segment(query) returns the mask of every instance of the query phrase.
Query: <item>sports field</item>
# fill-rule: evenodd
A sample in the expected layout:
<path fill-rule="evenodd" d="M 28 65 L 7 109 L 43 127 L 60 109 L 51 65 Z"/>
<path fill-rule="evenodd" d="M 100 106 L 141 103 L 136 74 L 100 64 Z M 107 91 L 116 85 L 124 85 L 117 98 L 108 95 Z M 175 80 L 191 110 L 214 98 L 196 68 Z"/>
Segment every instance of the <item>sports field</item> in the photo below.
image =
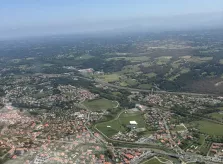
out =
<path fill-rule="evenodd" d="M 96 127 L 99 130 L 107 136 L 110 137 L 115 134 L 119 132 L 126 132 L 127 130 L 127 125 L 128 125 L 130 121 L 136 121 L 138 123 L 137 127 L 140 128 L 145 128 L 146 126 L 145 121 L 144 123 L 143 115 L 142 117 L 141 113 L 123 113 L 121 114 L 113 120 L 97 124 Z"/>

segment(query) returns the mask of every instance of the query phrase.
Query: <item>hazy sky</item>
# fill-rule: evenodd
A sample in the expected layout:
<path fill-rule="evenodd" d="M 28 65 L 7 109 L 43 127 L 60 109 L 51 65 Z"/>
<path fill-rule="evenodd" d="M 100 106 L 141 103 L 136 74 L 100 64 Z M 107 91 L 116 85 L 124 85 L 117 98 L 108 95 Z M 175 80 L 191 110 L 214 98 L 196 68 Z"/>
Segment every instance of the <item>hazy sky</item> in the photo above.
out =
<path fill-rule="evenodd" d="M 157 26 L 160 22 L 156 20 L 162 19 L 160 20 L 170 19 L 175 22 L 180 20 L 180 15 L 186 15 L 187 19 L 193 19 L 192 23 L 193 23 L 200 19 L 199 14 L 209 13 L 204 16 L 219 20 L 215 16 L 219 17 L 219 13 L 223 12 L 223 0 L 0 0 L 0 36 L 13 36 L 34 35 L 61 32 L 75 32 L 94 31 L 125 27 L 138 25 L 149 18 L 151 25 L 155 22 Z"/>

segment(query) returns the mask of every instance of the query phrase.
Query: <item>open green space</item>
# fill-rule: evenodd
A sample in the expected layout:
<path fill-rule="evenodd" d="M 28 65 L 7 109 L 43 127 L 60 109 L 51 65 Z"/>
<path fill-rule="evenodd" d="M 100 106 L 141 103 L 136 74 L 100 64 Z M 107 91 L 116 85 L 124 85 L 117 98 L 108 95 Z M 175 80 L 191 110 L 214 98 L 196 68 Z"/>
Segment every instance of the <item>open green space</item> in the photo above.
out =
<path fill-rule="evenodd" d="M 121 81 L 119 85 L 123 87 L 124 87 L 131 86 L 129 87 L 136 86 L 138 83 L 139 82 L 135 79 L 127 79 L 122 81 Z"/>
<path fill-rule="evenodd" d="M 199 139 L 198 141 L 201 146 L 205 141 L 205 135 L 201 135 L 200 134 Z"/>
<path fill-rule="evenodd" d="M 115 120 L 111 120 L 111 121 L 100 123 L 96 125 L 96 128 L 102 132 L 104 134 L 109 137 L 110 137 L 119 132 L 119 131 L 122 132 L 126 131 L 125 127 L 124 127 L 121 125 L 120 125 L 119 121 Z"/>
<path fill-rule="evenodd" d="M 141 163 L 141 164 L 162 164 L 162 162 L 166 162 L 167 160 L 165 158 L 159 158 L 158 156 L 156 159 L 154 156 L 153 158 L 150 159 Z M 157 158 L 159 158 L 159 160 Z M 159 160 L 161 160 L 159 161 Z M 160 162 L 161 161 L 161 162 Z"/>
<path fill-rule="evenodd" d="M 180 72 L 182 74 L 187 73 L 191 70 L 188 68 L 182 68 Z"/>
<path fill-rule="evenodd" d="M 182 161 L 180 159 L 169 156 L 165 155 L 161 155 L 160 157 L 159 155 L 159 159 L 163 161 L 167 161 L 168 160 L 175 164 L 175 163 L 179 163 Z"/>
<path fill-rule="evenodd" d="M 180 60 L 178 60 L 173 62 L 172 61 L 171 66 L 174 68 L 179 68 L 179 66 L 180 66 L 182 61 Z"/>
<path fill-rule="evenodd" d="M 126 67 L 125 65 L 119 73 L 122 74 L 128 74 L 135 73 L 139 71 L 140 71 L 139 65 L 127 65 Z"/>
<path fill-rule="evenodd" d="M 186 130 L 184 126 L 180 125 L 178 125 L 172 130 L 175 131 L 181 131 Z"/>
<path fill-rule="evenodd" d="M 222 121 L 223 123 L 223 113 L 222 113 L 214 112 L 216 113 L 212 113 L 208 115 L 212 117 L 211 118 L 215 119 L 219 121 Z"/>
<path fill-rule="evenodd" d="M 123 113 L 120 115 L 118 120 L 120 124 L 126 126 L 128 125 L 130 121 L 136 121 L 138 123 L 137 127 L 140 128 L 144 128 L 146 125 L 143 117 L 141 113 L 137 112 L 138 113 Z"/>
<path fill-rule="evenodd" d="M 169 81 L 173 81 L 179 77 L 181 75 L 179 74 L 172 76 L 168 78 Z"/>
<path fill-rule="evenodd" d="M 207 155 L 208 151 L 209 151 L 211 144 L 211 142 L 207 142 L 205 141 L 201 147 L 199 149 L 201 154 L 203 155 Z"/>
<path fill-rule="evenodd" d="M 163 65 L 168 63 L 172 57 L 173 56 L 163 56 L 156 58 L 156 64 L 159 65 Z"/>
<path fill-rule="evenodd" d="M 119 75 L 114 73 L 115 74 L 110 74 L 102 75 L 98 76 L 98 78 L 103 80 L 107 82 L 114 82 L 119 80 Z"/>
<path fill-rule="evenodd" d="M 145 75 L 150 78 L 156 77 L 157 74 L 155 73 L 150 73 Z"/>
<path fill-rule="evenodd" d="M 217 108 L 223 111 L 223 107 L 222 107 Z"/>
<path fill-rule="evenodd" d="M 152 84 L 140 84 L 138 87 L 138 88 L 143 89 L 151 89 L 152 88 Z"/>
<path fill-rule="evenodd" d="M 87 107 L 87 108 L 93 111 L 107 110 L 107 109 L 116 107 L 117 106 L 117 102 L 102 98 L 102 99 L 89 100 L 82 103 Z"/>
<path fill-rule="evenodd" d="M 129 86 L 134 86 L 138 84 L 138 81 L 135 79 L 127 79 L 126 82 Z"/>
<path fill-rule="evenodd" d="M 128 83 L 123 81 L 123 83 L 122 81 L 119 85 L 123 87 L 127 87 L 128 85 Z"/>
<path fill-rule="evenodd" d="M 223 125 L 219 124 L 204 120 L 200 121 L 196 121 L 192 122 L 192 126 L 194 126 L 196 128 L 200 130 L 200 132 L 210 135 L 219 135 L 223 136 L 223 130 L 220 129 L 223 129 Z"/>
<path fill-rule="evenodd" d="M 220 64 L 223 64 L 223 59 L 220 59 L 219 63 L 220 61 Z"/>
<path fill-rule="evenodd" d="M 74 59 L 77 60 L 84 60 L 91 59 L 93 56 L 86 54 L 81 56 L 80 56 Z"/>
<path fill-rule="evenodd" d="M 137 112 L 138 113 L 124 113 L 120 114 L 118 118 L 116 118 L 113 120 L 96 124 L 96 128 L 106 135 L 106 136 L 110 137 L 115 134 L 119 132 L 125 132 L 129 129 L 127 129 L 127 125 L 129 125 L 129 122 L 132 121 L 136 121 L 138 123 L 137 127 L 140 128 L 145 128 L 146 126 L 145 122 L 144 121 L 143 117 L 141 113 Z"/>

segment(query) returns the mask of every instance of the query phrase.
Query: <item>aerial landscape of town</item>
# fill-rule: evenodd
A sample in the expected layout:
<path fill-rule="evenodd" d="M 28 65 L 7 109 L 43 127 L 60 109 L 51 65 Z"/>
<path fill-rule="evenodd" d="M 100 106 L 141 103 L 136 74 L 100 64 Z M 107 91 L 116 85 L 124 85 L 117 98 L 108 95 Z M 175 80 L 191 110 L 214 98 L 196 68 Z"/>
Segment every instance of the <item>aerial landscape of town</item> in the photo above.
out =
<path fill-rule="evenodd" d="M 26 39 L 13 41 L 9 40 L 0 43 L 0 163 L 13 164 L 58 164 L 62 163 L 73 164 L 159 164 L 164 163 L 168 164 L 223 163 L 223 30 L 207 30 L 205 31 L 188 31 L 174 32 L 121 34 L 114 36 L 97 37 L 95 36 L 82 38 L 57 36 L 32 40 Z"/>

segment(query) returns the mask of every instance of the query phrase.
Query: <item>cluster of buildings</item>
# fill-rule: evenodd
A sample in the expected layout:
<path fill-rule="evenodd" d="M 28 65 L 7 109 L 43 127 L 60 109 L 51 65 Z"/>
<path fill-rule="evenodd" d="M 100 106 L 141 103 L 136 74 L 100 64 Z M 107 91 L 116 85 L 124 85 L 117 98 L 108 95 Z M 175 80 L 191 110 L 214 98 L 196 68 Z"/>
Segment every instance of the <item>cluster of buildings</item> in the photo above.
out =
<path fill-rule="evenodd" d="M 217 156 L 222 158 L 223 160 L 223 143 L 212 143 L 212 144 L 209 151 L 211 152 L 208 154 L 212 154 L 213 156 Z"/>
<path fill-rule="evenodd" d="M 113 162 L 114 161 L 118 164 L 130 164 L 132 160 L 133 161 L 135 160 L 133 159 L 139 158 L 145 151 L 146 150 L 131 148 L 133 149 L 123 148 L 115 148 L 117 149 L 110 150 L 112 158 Z"/>
<path fill-rule="evenodd" d="M 53 110 L 48 113 L 42 113 L 41 117 L 37 116 L 36 117 L 27 115 L 26 110 L 22 112 L 8 104 L 1 110 L 5 111 L 0 114 L 0 122 L 3 127 L 0 135 L 2 139 L 0 141 L 0 147 L 4 148 L 5 154 L 11 158 L 11 160 L 16 160 L 19 155 L 21 159 L 21 157 L 30 156 L 34 157 L 32 161 L 26 161 L 27 164 L 33 163 L 36 164 L 41 164 L 45 162 L 51 163 L 55 162 L 66 163 L 72 163 L 75 161 L 79 161 L 79 163 L 93 163 L 103 161 L 101 158 L 94 155 L 100 153 L 103 155 L 103 149 L 101 146 L 101 141 L 105 142 L 98 133 L 93 134 L 88 130 L 87 126 L 90 126 L 92 121 L 89 118 L 91 112 L 84 110 L 76 110 L 72 109 L 65 111 L 59 117 Z M 95 111 L 93 115 L 98 115 Z M 95 119 L 99 119 L 96 116 Z M 103 160 L 106 162 L 106 159 Z"/>
<path fill-rule="evenodd" d="M 78 72 L 82 73 L 80 74 L 89 75 L 94 75 L 92 74 L 99 75 L 104 75 L 104 72 L 102 71 L 96 71 L 92 68 L 89 68 L 85 69 L 79 69 Z"/>
<path fill-rule="evenodd" d="M 132 130 L 131 131 L 123 133 L 121 132 L 119 132 L 111 137 L 113 139 L 117 140 L 128 141 L 132 142 L 136 140 L 137 138 L 138 140 L 138 136 L 136 131 Z"/>
<path fill-rule="evenodd" d="M 97 94 L 92 93 L 87 90 L 70 85 L 59 85 L 58 88 L 60 90 L 62 94 L 66 94 L 67 98 L 71 101 L 72 100 L 76 100 L 77 102 L 81 102 L 85 100 L 90 100 L 94 99 L 99 96 Z"/>
<path fill-rule="evenodd" d="M 61 74 L 36 74 L 32 76 L 27 76 L 16 79 L 12 82 L 15 85 L 11 86 L 5 86 L 4 90 L 5 90 L 6 95 L 6 99 L 14 105 L 17 106 L 29 108 L 42 108 L 49 109 L 57 105 L 64 105 L 64 107 L 68 108 L 68 104 L 72 106 L 74 105 L 70 102 L 78 103 L 83 101 L 85 100 L 94 99 L 99 95 L 91 93 L 87 90 L 82 88 L 78 88 L 71 85 L 61 85 L 55 86 L 51 84 L 55 82 L 55 78 L 65 78 L 68 76 Z"/>
<path fill-rule="evenodd" d="M 163 99 L 159 96 L 161 95 L 153 94 L 149 94 L 149 95 L 145 97 L 144 101 L 145 101 L 150 105 L 157 105 L 161 106 L 161 105 L 163 101 Z"/>

